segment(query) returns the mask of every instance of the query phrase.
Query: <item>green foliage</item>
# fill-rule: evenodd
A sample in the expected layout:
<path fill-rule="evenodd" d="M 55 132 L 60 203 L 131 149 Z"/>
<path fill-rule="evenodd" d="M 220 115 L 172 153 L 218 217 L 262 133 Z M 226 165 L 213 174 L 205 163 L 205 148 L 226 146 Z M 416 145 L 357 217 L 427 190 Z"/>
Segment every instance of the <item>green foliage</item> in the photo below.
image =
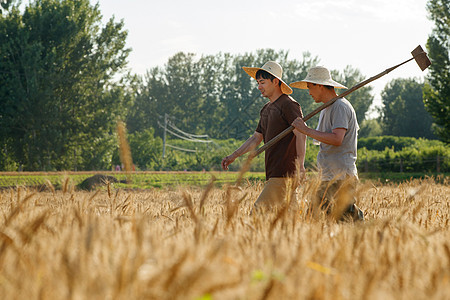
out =
<path fill-rule="evenodd" d="M 383 106 L 381 110 L 381 123 L 383 135 L 388 135 L 430 138 L 434 138 L 431 128 L 432 124 L 432 117 L 425 109 L 422 94 L 423 84 L 414 79 L 394 79 L 389 83 L 382 92 L 382 98 Z"/>
<path fill-rule="evenodd" d="M 450 143 L 450 122 L 449 118 L 450 114 L 450 42 L 450 2 L 447 0 L 429 0 L 427 7 L 430 19 L 434 22 L 435 27 L 429 37 L 427 43 L 428 55 L 432 63 L 428 70 L 428 84 L 425 85 L 424 94 L 425 105 L 427 110 L 433 117 L 435 124 L 434 130 L 439 137 L 447 143 Z"/>
<path fill-rule="evenodd" d="M 98 6 L 92 6 L 88 0 L 39 0 L 27 5 L 22 13 L 13 7 L 8 15 L 0 18 L 0 58 L 0 98 L 2 102 L 0 106 L 0 146 L 7 151 L 9 157 L 26 170 L 101 169 L 110 165 L 114 142 L 113 133 L 117 119 L 126 114 L 126 106 L 129 99 L 124 90 L 124 81 L 114 81 L 113 77 L 124 69 L 129 50 L 125 49 L 126 32 L 123 28 L 123 22 L 116 23 L 112 18 L 101 28 L 101 17 Z"/>
<path fill-rule="evenodd" d="M 358 135 L 360 138 L 381 136 L 382 134 L 382 129 L 380 124 L 378 120 L 376 119 L 370 119 L 368 120 L 364 120 L 360 125 L 360 129 L 358 133 Z"/>
<path fill-rule="evenodd" d="M 405 137 L 400 137 L 386 136 L 380 137 L 363 138 L 358 141 L 358 155 L 357 166 L 360 172 L 428 172 L 432 173 L 441 172 L 450 172 L 450 148 L 445 146 L 443 142 L 435 140 L 416 139 Z"/>
<path fill-rule="evenodd" d="M 373 150 L 382 151 L 386 148 L 392 148 L 397 151 L 401 150 L 406 147 L 411 147 L 419 149 L 423 147 L 438 146 L 443 145 L 441 141 L 435 140 L 429 140 L 420 138 L 418 139 L 410 137 L 384 136 L 374 137 L 362 138 L 358 139 L 358 148 L 365 148 L 369 150 Z"/>
<path fill-rule="evenodd" d="M 307 138 L 306 150 L 305 157 L 305 168 L 308 169 L 316 169 L 317 167 L 317 162 L 316 164 L 317 159 L 317 155 L 319 151 L 319 146 L 314 144 L 312 139 L 308 137 Z"/>
<path fill-rule="evenodd" d="M 160 137 L 154 137 L 154 129 L 149 129 L 142 132 L 137 132 L 129 135 L 129 142 L 132 153 L 133 159 L 133 163 L 141 169 L 148 170 L 157 170 L 161 169 L 162 141 Z"/>
<path fill-rule="evenodd" d="M 1 151 L 0 149 L 0 170 L 9 171 L 16 171 L 18 168 L 19 167 L 15 161 L 9 154 L 8 152 L 2 149 Z"/>

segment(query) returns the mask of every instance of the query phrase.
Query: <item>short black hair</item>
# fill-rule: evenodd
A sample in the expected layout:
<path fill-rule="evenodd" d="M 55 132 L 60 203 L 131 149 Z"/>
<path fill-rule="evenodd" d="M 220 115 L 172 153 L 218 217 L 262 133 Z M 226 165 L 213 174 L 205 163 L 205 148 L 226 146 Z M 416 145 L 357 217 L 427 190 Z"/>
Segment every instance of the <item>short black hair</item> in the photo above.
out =
<path fill-rule="evenodd" d="M 334 86 L 327 85 L 323 85 L 324 87 L 330 90 L 334 90 Z M 313 85 L 317 85 L 318 84 L 312 83 Z"/>
<path fill-rule="evenodd" d="M 255 79 L 268 79 L 272 81 L 277 78 L 268 72 L 264 70 L 258 70 L 255 76 Z M 281 86 L 281 80 L 279 80 L 279 86 Z"/>

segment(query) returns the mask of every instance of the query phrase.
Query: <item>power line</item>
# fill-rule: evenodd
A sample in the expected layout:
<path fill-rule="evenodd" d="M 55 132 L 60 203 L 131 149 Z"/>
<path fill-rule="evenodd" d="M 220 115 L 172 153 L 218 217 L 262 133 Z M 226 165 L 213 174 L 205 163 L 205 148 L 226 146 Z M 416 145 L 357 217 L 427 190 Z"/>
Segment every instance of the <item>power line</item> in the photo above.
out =
<path fill-rule="evenodd" d="M 166 137 L 167 133 L 168 133 L 180 139 L 196 143 L 208 143 L 206 144 L 212 143 L 217 146 L 219 146 L 211 139 L 210 139 L 208 135 L 200 135 L 188 133 L 182 130 L 177 127 L 169 120 L 170 116 L 167 114 L 165 114 L 164 117 L 164 124 L 158 120 L 157 125 L 164 129 L 163 142 L 163 159 L 165 156 L 165 152 L 166 146 L 172 148 L 176 150 L 188 152 L 197 152 L 197 150 L 183 148 L 167 144 L 166 141 Z M 160 115 L 157 116 L 162 120 L 163 117 Z"/>
<path fill-rule="evenodd" d="M 174 125 L 173 126 L 172 122 L 168 121 L 168 125 L 173 129 L 179 132 L 180 132 L 180 133 L 192 138 L 209 138 L 209 136 L 207 135 L 196 135 L 188 133 L 185 132 L 179 129 Z"/>
<path fill-rule="evenodd" d="M 194 142 L 209 143 L 213 142 L 211 141 L 213 140 L 203 140 L 195 139 L 183 136 L 182 136 L 167 128 L 165 128 L 166 131 L 175 136 L 181 139 Z M 157 122 L 160 127 L 164 128 L 164 124 L 163 126 L 158 120 Z M 168 122 L 167 125 L 169 125 L 170 126 Z"/>
<path fill-rule="evenodd" d="M 194 152 L 194 153 L 198 151 L 196 150 L 188 149 L 175 146 L 168 144 L 166 144 L 166 146 L 177 150 L 188 152 Z"/>

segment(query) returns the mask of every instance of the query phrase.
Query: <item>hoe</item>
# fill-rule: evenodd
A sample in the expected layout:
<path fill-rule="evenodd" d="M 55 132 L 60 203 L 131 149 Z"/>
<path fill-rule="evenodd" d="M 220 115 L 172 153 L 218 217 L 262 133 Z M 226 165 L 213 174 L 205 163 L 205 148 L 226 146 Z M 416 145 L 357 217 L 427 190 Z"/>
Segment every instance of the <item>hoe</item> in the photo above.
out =
<path fill-rule="evenodd" d="M 397 65 L 387 69 L 379 74 L 359 83 L 336 97 L 333 98 L 329 101 L 316 109 L 303 118 L 305 122 L 322 110 L 331 105 L 337 100 L 344 97 L 358 89 L 379 78 L 387 74 L 393 70 L 406 63 L 414 59 L 417 63 L 423 72 L 431 63 L 427 55 L 424 51 L 420 45 L 411 52 L 413 57 Z M 293 126 L 290 126 L 272 139 L 259 148 L 253 152 L 252 157 L 255 157 L 269 148 L 295 129 Z"/>

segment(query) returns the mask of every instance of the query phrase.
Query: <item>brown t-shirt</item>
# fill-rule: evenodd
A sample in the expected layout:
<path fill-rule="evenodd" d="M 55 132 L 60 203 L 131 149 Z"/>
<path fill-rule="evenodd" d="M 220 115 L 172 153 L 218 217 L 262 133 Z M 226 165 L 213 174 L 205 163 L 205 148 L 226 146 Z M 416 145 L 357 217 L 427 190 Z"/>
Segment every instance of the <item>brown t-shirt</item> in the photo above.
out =
<path fill-rule="evenodd" d="M 276 101 L 267 103 L 260 111 L 260 119 L 256 131 L 263 135 L 264 144 L 269 141 L 291 125 L 292 122 L 298 117 L 303 117 L 300 105 L 288 95 L 283 94 Z M 297 156 L 295 133 L 291 132 L 265 151 L 266 180 L 273 177 L 285 177 L 293 175 L 296 171 L 295 160 Z"/>

